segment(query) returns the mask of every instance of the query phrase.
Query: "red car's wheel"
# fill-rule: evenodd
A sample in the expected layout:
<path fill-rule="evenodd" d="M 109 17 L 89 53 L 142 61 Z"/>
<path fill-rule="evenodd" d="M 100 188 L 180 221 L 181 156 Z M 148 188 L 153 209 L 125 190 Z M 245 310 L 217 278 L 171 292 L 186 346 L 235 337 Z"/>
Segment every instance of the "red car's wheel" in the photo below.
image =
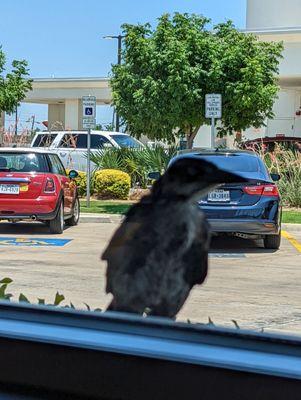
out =
<path fill-rule="evenodd" d="M 61 201 L 56 217 L 52 220 L 49 221 L 49 224 L 50 232 L 54 234 L 59 234 L 63 233 L 64 227 L 64 210 L 63 201 Z"/>
<path fill-rule="evenodd" d="M 74 226 L 78 224 L 80 215 L 80 203 L 78 197 L 76 197 L 75 202 L 73 208 L 73 213 L 72 217 L 66 220 L 66 225 L 70 226 Z"/>

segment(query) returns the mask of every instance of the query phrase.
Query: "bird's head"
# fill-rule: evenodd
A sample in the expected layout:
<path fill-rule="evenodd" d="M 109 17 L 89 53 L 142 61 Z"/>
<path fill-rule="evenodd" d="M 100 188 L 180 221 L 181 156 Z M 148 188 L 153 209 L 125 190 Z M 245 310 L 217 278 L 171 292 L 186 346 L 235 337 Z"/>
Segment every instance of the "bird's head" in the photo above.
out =
<path fill-rule="evenodd" d="M 189 199 L 194 200 L 202 197 L 219 185 L 227 183 L 233 183 L 244 182 L 247 180 L 235 173 L 234 173 L 220 169 L 212 163 L 200 158 L 180 158 L 173 163 L 155 184 L 153 188 L 153 193 L 155 196 L 170 197 L 178 197 L 189 200 Z"/>

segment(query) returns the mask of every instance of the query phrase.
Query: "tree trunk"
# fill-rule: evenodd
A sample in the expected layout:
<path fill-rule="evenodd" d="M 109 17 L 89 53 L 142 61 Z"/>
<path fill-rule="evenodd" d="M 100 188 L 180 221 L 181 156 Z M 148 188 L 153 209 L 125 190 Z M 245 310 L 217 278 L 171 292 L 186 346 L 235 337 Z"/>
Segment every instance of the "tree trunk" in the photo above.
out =
<path fill-rule="evenodd" d="M 191 126 L 189 126 L 186 132 L 185 131 L 187 143 L 186 148 L 188 149 L 192 149 L 193 143 L 194 140 L 196 136 L 199 129 L 199 127 L 195 128 Z"/>

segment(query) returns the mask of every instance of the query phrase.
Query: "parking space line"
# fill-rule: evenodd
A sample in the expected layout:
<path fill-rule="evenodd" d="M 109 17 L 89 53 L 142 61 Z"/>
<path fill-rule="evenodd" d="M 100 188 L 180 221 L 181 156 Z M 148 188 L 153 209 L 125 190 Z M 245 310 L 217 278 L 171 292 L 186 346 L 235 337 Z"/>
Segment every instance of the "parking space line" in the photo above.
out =
<path fill-rule="evenodd" d="M 288 240 L 301 254 L 301 243 L 295 238 L 290 234 L 286 231 L 282 231 L 282 236 Z"/>

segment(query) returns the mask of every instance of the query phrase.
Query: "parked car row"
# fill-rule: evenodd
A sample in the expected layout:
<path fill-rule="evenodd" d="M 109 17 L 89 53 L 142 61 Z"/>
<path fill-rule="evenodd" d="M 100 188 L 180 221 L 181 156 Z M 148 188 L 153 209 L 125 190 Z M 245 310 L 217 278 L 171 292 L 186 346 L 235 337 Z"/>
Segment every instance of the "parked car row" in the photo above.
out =
<path fill-rule="evenodd" d="M 83 147 L 87 136 L 82 133 L 78 134 L 59 132 L 50 134 L 50 146 L 43 147 L 47 138 L 45 134 L 39 134 L 34 138 L 33 146 L 42 147 L 25 149 L 5 148 L 0 148 L 0 218 L 11 221 L 28 220 L 35 220 L 47 223 L 52 233 L 62 233 L 65 221 L 67 225 L 76 225 L 79 220 L 80 207 L 76 185 L 74 181 L 78 173 L 73 169 L 67 176 L 63 162 L 62 149 L 66 149 L 67 154 L 71 147 L 64 147 L 63 139 L 72 141 L 77 134 L 76 149 L 86 151 Z M 275 183 L 280 177 L 275 174 L 270 175 L 262 160 L 253 152 L 241 150 L 237 151 L 225 150 L 200 150 L 189 152 L 181 152 L 171 160 L 170 165 L 176 160 L 184 157 L 190 159 L 205 159 L 222 169 L 239 173 L 248 183 L 235 183 L 224 185 L 213 191 L 198 201 L 200 209 L 205 213 L 214 233 L 219 234 L 229 234 L 244 237 L 263 238 L 265 247 L 271 249 L 278 249 L 281 241 L 281 204 L 279 192 Z M 112 134 L 117 143 L 119 135 L 124 142 L 133 140 L 126 134 Z M 92 135 L 94 142 L 102 140 L 97 133 Z"/>

